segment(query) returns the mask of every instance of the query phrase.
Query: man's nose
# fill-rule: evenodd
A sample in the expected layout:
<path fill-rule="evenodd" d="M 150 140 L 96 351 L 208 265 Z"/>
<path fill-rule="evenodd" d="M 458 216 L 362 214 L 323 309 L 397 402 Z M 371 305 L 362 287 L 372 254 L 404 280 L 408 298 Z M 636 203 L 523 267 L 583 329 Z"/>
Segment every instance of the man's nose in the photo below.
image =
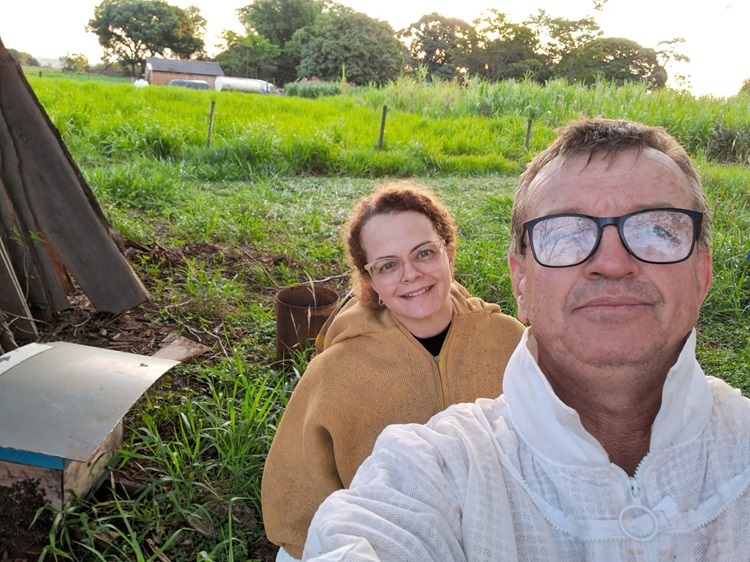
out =
<path fill-rule="evenodd" d="M 616 277 L 628 275 L 632 274 L 638 267 L 638 261 L 628 250 L 620 237 L 618 229 L 616 225 L 608 225 L 603 227 L 600 241 L 594 253 L 587 262 L 587 272 Z"/>

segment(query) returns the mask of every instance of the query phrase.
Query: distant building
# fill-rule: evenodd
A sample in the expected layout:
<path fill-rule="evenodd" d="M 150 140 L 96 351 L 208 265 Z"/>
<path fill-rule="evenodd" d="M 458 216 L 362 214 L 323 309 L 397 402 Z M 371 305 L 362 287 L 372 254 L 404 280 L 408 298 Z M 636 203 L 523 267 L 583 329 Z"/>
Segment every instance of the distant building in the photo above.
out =
<path fill-rule="evenodd" d="M 171 81 L 176 79 L 183 80 L 204 80 L 213 88 L 216 77 L 224 76 L 223 71 L 218 63 L 214 62 L 166 59 L 150 57 L 146 59 L 145 79 L 152 85 L 167 84 Z"/>

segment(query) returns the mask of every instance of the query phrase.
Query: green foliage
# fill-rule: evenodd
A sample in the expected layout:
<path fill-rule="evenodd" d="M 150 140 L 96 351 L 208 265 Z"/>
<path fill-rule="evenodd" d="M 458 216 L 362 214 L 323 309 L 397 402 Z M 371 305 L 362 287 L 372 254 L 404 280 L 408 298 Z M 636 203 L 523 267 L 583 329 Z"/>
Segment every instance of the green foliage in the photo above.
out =
<path fill-rule="evenodd" d="M 280 49 L 275 59 L 275 83 L 280 84 L 290 83 L 298 77 L 318 77 L 324 80 L 333 80 L 346 68 L 347 79 L 356 84 L 381 83 L 394 77 L 399 68 L 415 74 L 421 66 L 424 70 L 423 77 L 445 80 L 468 77 L 496 81 L 506 79 L 531 79 L 542 84 L 551 78 L 562 78 L 571 83 L 592 84 L 603 78 L 615 83 L 644 80 L 654 89 L 664 87 L 668 78 L 665 66 L 670 62 L 682 62 L 690 60 L 678 51 L 679 38 L 661 42 L 657 49 L 644 47 L 627 38 L 602 38 L 602 31 L 593 17 L 571 20 L 551 16 L 541 9 L 521 23 L 511 22 L 507 15 L 495 9 L 488 9 L 472 24 L 434 12 L 426 15 L 395 34 L 385 22 L 374 20 L 343 5 L 321 0 L 258 0 L 237 11 L 246 30 L 246 37 L 235 36 L 222 56 L 228 64 L 234 65 L 241 52 L 240 45 L 253 43 L 261 36 Z M 685 77 L 675 76 L 673 83 L 681 84 Z M 264 51 L 258 58 L 266 60 Z"/>
<path fill-rule="evenodd" d="M 219 63 L 225 75 L 229 76 L 264 79 L 272 82 L 276 68 L 276 61 L 281 51 L 279 47 L 273 44 L 266 38 L 257 34 L 251 34 L 243 36 L 230 31 L 225 31 L 224 38 L 227 48 L 216 56 L 215 61 Z"/>
<path fill-rule="evenodd" d="M 538 10 L 537 14 L 531 15 L 525 23 L 541 40 L 541 53 L 551 66 L 553 76 L 567 78 L 570 83 L 574 80 L 571 72 L 569 55 L 576 52 L 587 44 L 601 37 L 602 33 L 600 28 L 592 16 L 576 20 L 569 20 L 562 18 L 549 16 L 544 10 Z"/>
<path fill-rule="evenodd" d="M 571 58 L 570 63 L 570 70 L 575 82 L 586 84 L 592 84 L 599 80 L 603 79 L 613 84 L 622 85 L 628 82 L 637 82 L 642 81 L 656 88 L 663 87 L 666 80 L 666 73 L 658 61 L 656 52 L 652 49 L 645 49 L 635 42 L 630 40 L 619 38 L 604 38 L 591 41 L 566 56 Z"/>
<path fill-rule="evenodd" d="M 313 24 L 323 12 L 327 4 L 322 0 L 256 0 L 246 6 L 237 10 L 241 22 L 245 27 L 247 35 L 259 34 L 281 50 L 276 60 L 277 65 L 274 83 L 281 85 L 293 81 L 297 77 L 296 68 L 300 60 L 299 52 L 295 49 L 287 49 L 287 44 L 292 38 L 295 32 Z"/>
<path fill-rule="evenodd" d="M 399 32 L 399 36 L 406 44 L 411 60 L 410 65 L 414 68 L 420 65 L 424 65 L 429 77 L 444 79 L 451 79 L 458 75 L 461 53 L 467 51 L 472 40 L 474 32 L 473 28 L 466 22 L 457 18 L 447 18 L 434 12 L 423 16 L 416 22 Z"/>
<path fill-rule="evenodd" d="M 306 80 L 292 83 L 285 85 L 285 91 L 286 95 L 313 99 L 325 96 L 334 96 L 342 93 L 342 86 L 340 82 L 310 81 Z"/>
<path fill-rule="evenodd" d="M 245 27 L 248 32 L 252 30 L 265 37 L 272 43 L 282 48 L 290 41 L 295 32 L 300 29 L 312 24 L 324 9 L 325 3 L 319 0 L 257 0 L 238 10 L 240 21 Z"/>
<path fill-rule="evenodd" d="M 201 54 L 204 48 L 202 36 L 206 23 L 195 6 L 185 10 L 171 5 L 162 0 L 105 0 L 95 7 L 93 19 L 89 20 L 86 30 L 97 35 L 100 45 L 104 48 L 105 58 L 117 61 L 129 67 L 133 78 L 137 78 L 142 74 L 145 57 L 159 55 L 168 58 L 173 55 L 179 58 L 189 58 L 194 55 Z"/>
<path fill-rule="evenodd" d="M 515 79 L 519 80 L 532 76 L 541 81 L 547 76 L 544 70 L 544 59 L 540 53 L 540 41 L 531 28 L 508 21 L 507 16 L 496 10 L 486 10 L 481 19 L 475 21 L 476 38 L 469 50 L 460 56 L 460 66 L 466 69 L 468 75 L 480 77 L 492 81 L 507 79 Z"/>
<path fill-rule="evenodd" d="M 8 51 L 12 58 L 20 64 L 20 65 L 37 67 L 41 66 L 38 60 L 28 53 L 19 51 L 8 47 Z"/>
<path fill-rule="evenodd" d="M 393 28 L 386 22 L 374 19 L 364 14 L 354 11 L 337 14 L 326 14 L 317 18 L 314 23 L 296 32 L 290 44 L 300 55 L 300 62 L 297 71 L 300 76 L 315 77 L 325 81 L 335 80 L 344 73 L 347 81 L 361 86 L 370 83 L 383 84 L 397 77 L 401 68 L 402 56 L 402 46 L 395 37 Z"/>
<path fill-rule="evenodd" d="M 84 55 L 80 53 L 75 54 L 67 54 L 59 59 L 62 65 L 63 70 L 73 72 L 85 72 L 89 70 L 89 65 L 88 58 Z"/>
<path fill-rule="evenodd" d="M 545 87 L 533 81 L 490 83 L 479 79 L 463 82 L 431 80 L 426 86 L 421 79 L 402 77 L 383 87 L 343 88 L 340 83 L 290 85 L 291 96 L 264 96 L 233 92 L 207 92 L 153 87 L 138 90 L 123 82 L 105 83 L 89 78 L 73 88 L 65 79 L 50 80 L 30 74 L 29 79 L 77 160 L 86 164 L 130 161 L 139 156 L 158 159 L 147 167 L 166 167 L 179 177 L 206 180 L 228 177 L 233 181 L 281 173 L 306 173 L 315 169 L 330 173 L 362 176 L 452 173 L 471 174 L 518 170 L 518 162 L 527 156 L 524 144 L 528 119 L 532 120 L 529 151 L 537 151 L 554 137 L 554 128 L 581 115 L 629 118 L 665 127 L 692 152 L 720 162 L 746 163 L 750 154 L 750 130 L 747 96 L 726 99 L 695 98 L 686 93 L 667 90 L 651 93 L 645 84 L 629 84 L 618 88 L 601 79 L 591 86 L 569 85 L 563 80 L 551 81 Z M 296 145 L 309 146 L 319 143 L 332 145 L 314 150 L 328 160 L 322 165 L 299 159 Z M 383 151 L 376 151 L 383 106 L 388 107 Z M 206 147 L 210 100 L 216 101 L 210 147 Z M 318 96 L 321 91 L 342 94 L 302 100 L 299 96 Z M 110 102 L 97 108 L 92 100 L 105 98 Z M 470 166 L 463 160 L 470 154 Z"/>

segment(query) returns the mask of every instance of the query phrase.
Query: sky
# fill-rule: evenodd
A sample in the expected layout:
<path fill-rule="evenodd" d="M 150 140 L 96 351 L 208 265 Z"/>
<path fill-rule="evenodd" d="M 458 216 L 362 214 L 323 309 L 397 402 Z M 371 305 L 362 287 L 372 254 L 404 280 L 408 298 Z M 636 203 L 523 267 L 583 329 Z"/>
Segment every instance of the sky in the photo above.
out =
<path fill-rule="evenodd" d="M 520 23 L 527 17 L 542 8 L 551 16 L 574 20 L 592 15 L 606 36 L 630 38 L 643 46 L 658 49 L 659 42 L 680 38 L 685 39 L 679 50 L 692 60 L 685 66 L 666 69 L 671 73 L 689 75 L 688 88 L 695 95 L 730 96 L 737 93 L 745 80 L 750 78 L 750 57 L 746 56 L 747 23 L 750 19 L 750 0 L 720 0 L 716 2 L 687 2 L 683 0 L 607 0 L 600 12 L 593 12 L 593 0 L 459 0 L 337 0 L 342 4 L 375 18 L 388 21 L 397 30 L 406 27 L 427 13 L 436 12 L 444 16 L 460 18 L 470 23 L 490 7 L 508 15 L 511 22 Z M 72 2 L 57 0 L 6 0 L 0 14 L 0 39 L 5 47 L 28 53 L 38 59 L 56 59 L 67 54 L 83 53 L 92 65 L 99 62 L 102 52 L 95 35 L 84 30 L 101 0 L 76 0 Z M 220 51 L 220 36 L 223 30 L 243 31 L 236 14 L 238 8 L 250 4 L 252 0 L 166 0 L 171 4 L 184 8 L 196 4 L 207 21 L 205 41 L 208 54 L 213 55 Z M 667 85 L 674 87 L 678 86 L 671 81 Z"/>

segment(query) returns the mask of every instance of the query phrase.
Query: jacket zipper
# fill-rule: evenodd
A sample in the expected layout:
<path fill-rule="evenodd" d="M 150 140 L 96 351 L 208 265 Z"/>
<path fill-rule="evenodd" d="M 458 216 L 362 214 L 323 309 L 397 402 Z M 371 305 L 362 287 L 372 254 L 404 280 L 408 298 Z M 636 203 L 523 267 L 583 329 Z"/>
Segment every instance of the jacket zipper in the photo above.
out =
<path fill-rule="evenodd" d="M 631 498 L 634 502 L 634 504 L 638 505 L 642 505 L 641 496 L 641 491 L 640 486 L 636 478 L 634 476 L 629 478 L 629 486 L 630 490 Z"/>
<path fill-rule="evenodd" d="M 652 510 L 648 507 L 644 505 L 641 486 L 637 478 L 640 468 L 643 463 L 643 458 L 637 467 L 633 476 L 628 476 L 628 489 L 630 497 L 630 507 L 640 508 L 641 514 L 637 508 L 635 515 L 641 515 L 646 514 L 652 517 L 652 522 L 654 526 L 653 535 L 649 538 L 644 538 L 642 544 L 644 551 L 645 560 L 649 562 L 653 561 L 658 562 L 660 558 L 660 546 L 657 538 L 659 531 L 658 519 Z M 627 506 L 624 510 L 628 510 Z"/>
<path fill-rule="evenodd" d="M 441 356 L 437 355 L 433 357 L 438 371 L 438 375 L 440 384 L 442 401 L 443 409 L 446 409 L 449 405 L 448 395 L 443 372 L 442 366 L 440 361 L 440 357 Z"/>

